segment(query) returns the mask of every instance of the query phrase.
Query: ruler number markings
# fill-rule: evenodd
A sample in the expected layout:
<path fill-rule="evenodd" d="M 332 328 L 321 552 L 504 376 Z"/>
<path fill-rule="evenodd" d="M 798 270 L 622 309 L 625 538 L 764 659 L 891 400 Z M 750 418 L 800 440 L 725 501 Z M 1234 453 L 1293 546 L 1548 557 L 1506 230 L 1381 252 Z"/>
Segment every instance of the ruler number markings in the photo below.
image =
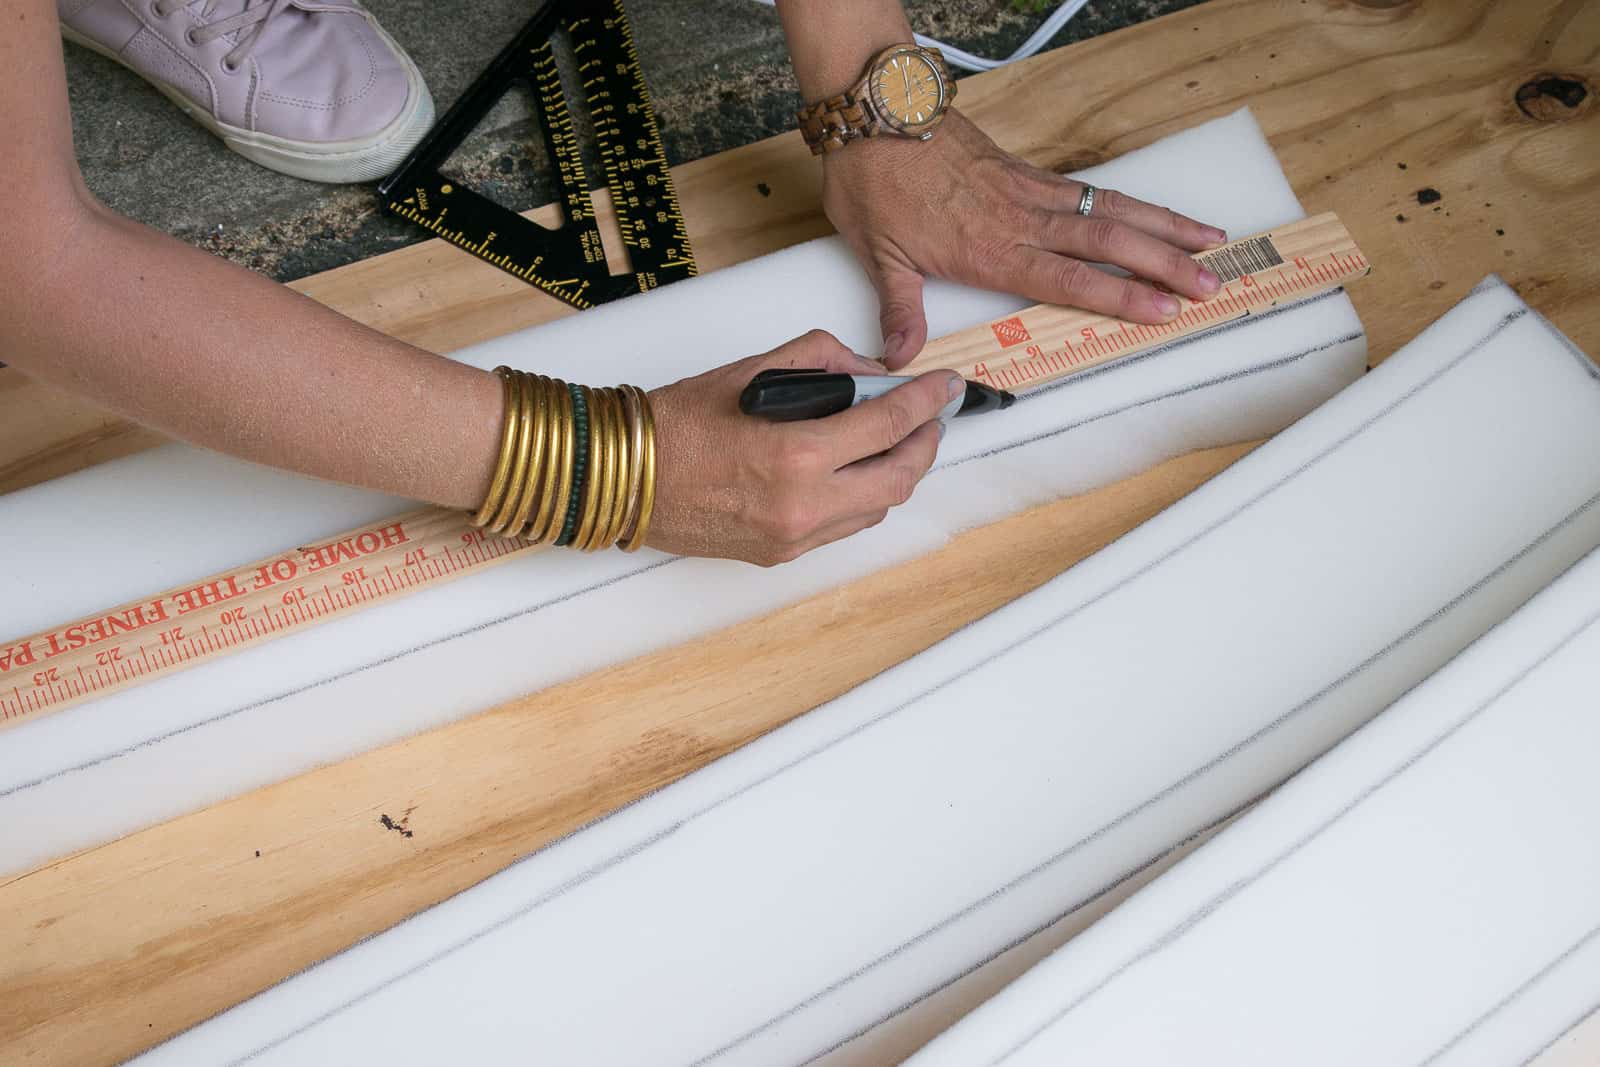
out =
<path fill-rule="evenodd" d="M 687 230 L 629 26 L 619 0 L 548 0 L 379 189 L 386 208 L 504 271 L 581 309 L 697 274 Z M 529 83 L 557 186 L 564 224 L 549 229 L 486 199 L 439 170 L 498 100 L 519 83 Z M 613 277 L 608 266 L 571 107 L 552 39 L 555 31 L 564 29 L 578 89 L 592 121 L 596 153 L 610 198 L 617 229 L 630 260 L 628 273 Z M 441 201 L 452 193 L 459 206 L 447 225 Z"/>
<path fill-rule="evenodd" d="M 1198 302 L 1179 296 L 1180 312 L 1173 320 L 1156 325 L 1138 324 L 1069 309 L 1040 306 L 954 336 L 952 349 L 967 355 L 959 359 L 918 360 L 912 371 L 946 367 L 1007 390 L 1037 386 L 1155 345 L 1176 339 L 1283 304 L 1318 295 L 1368 273 L 1369 265 L 1336 217 L 1329 213 L 1234 242 L 1193 258 L 1218 274 L 1223 290 L 1209 301 Z"/>

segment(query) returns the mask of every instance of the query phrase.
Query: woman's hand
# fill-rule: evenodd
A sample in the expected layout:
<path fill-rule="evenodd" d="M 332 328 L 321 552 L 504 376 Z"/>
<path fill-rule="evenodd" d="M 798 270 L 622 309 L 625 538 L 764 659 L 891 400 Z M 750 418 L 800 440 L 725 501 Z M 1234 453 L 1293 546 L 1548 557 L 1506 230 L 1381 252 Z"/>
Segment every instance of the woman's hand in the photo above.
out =
<path fill-rule="evenodd" d="M 824 210 L 837 229 L 848 239 L 879 295 L 885 362 L 890 369 L 901 367 L 922 349 L 928 334 L 922 296 L 923 276 L 932 275 L 1037 301 L 1075 306 L 1146 324 L 1164 323 L 1178 312 L 1174 297 L 1142 282 L 1119 278 L 1089 265 L 1096 262 L 1113 264 L 1191 298 L 1206 299 L 1219 290 L 1217 277 L 1196 265 L 1187 253 L 1223 244 L 1227 234 L 1166 209 L 1108 190 L 1099 190 L 1090 218 L 1077 213 L 1083 186 L 1023 162 L 1000 149 L 958 111 L 950 111 L 929 142 L 916 142 L 885 135 L 853 143 L 824 157 Z"/>
<path fill-rule="evenodd" d="M 935 371 L 842 413 L 819 420 L 773 423 L 741 414 L 738 395 L 758 372 L 773 367 L 807 367 L 854 374 L 882 374 L 883 365 L 861 358 L 824 331 L 813 331 L 768 353 L 734 363 L 652 392 L 658 455 L 657 498 L 649 539 L 650 546 L 676 554 L 732 558 L 763 565 L 778 564 L 883 521 L 888 509 L 906 501 L 933 462 L 942 431 L 934 416 L 963 387 L 957 374 Z"/>

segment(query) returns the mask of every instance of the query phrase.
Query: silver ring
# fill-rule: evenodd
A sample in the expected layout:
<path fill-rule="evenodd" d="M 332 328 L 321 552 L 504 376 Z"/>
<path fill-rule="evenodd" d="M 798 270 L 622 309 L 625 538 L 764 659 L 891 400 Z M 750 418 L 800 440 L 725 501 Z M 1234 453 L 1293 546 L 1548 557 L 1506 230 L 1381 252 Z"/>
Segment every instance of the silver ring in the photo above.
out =
<path fill-rule="evenodd" d="M 1081 195 L 1080 202 L 1077 209 L 1077 213 L 1082 216 L 1090 216 L 1093 210 L 1098 190 L 1092 185 L 1085 183 Z"/>

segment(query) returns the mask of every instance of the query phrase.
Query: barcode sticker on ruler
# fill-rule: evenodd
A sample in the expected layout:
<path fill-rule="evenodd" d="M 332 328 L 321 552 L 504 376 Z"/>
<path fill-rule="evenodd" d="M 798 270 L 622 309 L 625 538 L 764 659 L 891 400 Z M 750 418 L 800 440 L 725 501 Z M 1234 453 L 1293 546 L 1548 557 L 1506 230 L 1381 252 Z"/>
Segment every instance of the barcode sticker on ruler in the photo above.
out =
<path fill-rule="evenodd" d="M 1283 265 L 1285 261 L 1269 235 L 1249 239 L 1196 257 L 1196 262 L 1214 272 L 1224 284 Z"/>

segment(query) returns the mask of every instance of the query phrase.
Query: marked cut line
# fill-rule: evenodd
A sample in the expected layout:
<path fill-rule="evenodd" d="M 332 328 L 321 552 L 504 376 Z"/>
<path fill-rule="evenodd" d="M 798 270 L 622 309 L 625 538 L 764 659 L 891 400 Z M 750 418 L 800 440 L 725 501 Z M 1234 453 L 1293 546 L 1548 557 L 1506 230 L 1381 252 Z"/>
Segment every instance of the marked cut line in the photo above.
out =
<path fill-rule="evenodd" d="M 461 512 L 427 507 L 349 531 L 321 543 L 289 549 L 264 559 L 34 634 L 0 643 L 0 730 L 370 606 L 477 571 L 539 548 L 474 530 Z M 1227 280 L 1220 295 L 1204 303 L 1180 299 L 1180 315 L 1162 326 L 1144 326 L 1070 308 L 1042 305 L 932 341 L 910 368 L 915 372 L 945 368 L 1019 392 L 1037 389 L 1092 368 L 1284 305 L 1315 298 L 1369 273 L 1368 264 L 1336 217 L 1330 213 L 1238 241 L 1195 257 L 1215 264 Z"/>

